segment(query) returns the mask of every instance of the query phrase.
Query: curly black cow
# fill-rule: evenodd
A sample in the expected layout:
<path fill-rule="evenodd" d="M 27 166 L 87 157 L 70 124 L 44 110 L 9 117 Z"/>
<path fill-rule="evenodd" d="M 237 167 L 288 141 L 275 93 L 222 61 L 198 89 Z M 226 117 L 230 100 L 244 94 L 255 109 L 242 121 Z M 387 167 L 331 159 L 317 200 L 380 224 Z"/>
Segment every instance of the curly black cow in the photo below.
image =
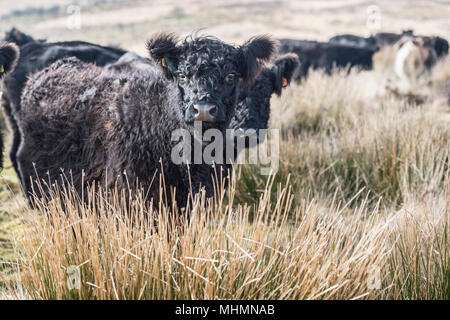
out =
<path fill-rule="evenodd" d="M 176 165 L 171 158 L 172 149 L 179 141 L 172 141 L 172 131 L 182 129 L 194 135 L 195 122 L 200 121 L 205 129 L 214 128 L 224 132 L 234 114 L 240 91 L 251 87 L 261 70 L 263 63 L 270 60 L 276 50 L 276 44 L 267 36 L 252 38 L 240 47 L 231 46 L 213 37 L 195 37 L 179 42 L 174 35 L 161 33 L 154 36 L 147 43 L 150 56 L 161 72 L 135 75 L 131 74 L 126 79 L 105 76 L 102 68 L 81 62 L 74 58 L 61 60 L 31 77 L 23 91 L 20 127 L 23 133 L 23 138 L 17 158 L 20 172 L 26 178 L 25 191 L 30 193 L 33 182 L 37 177 L 53 182 L 65 183 L 60 172 L 70 175 L 77 192 L 82 192 L 83 181 L 96 181 L 109 188 L 117 185 L 120 189 L 141 187 L 149 190 L 152 196 L 159 196 L 158 174 L 163 174 L 167 195 L 175 189 L 175 199 L 179 205 L 185 205 L 191 187 L 195 193 L 203 185 L 208 195 L 212 195 L 212 167 L 209 163 Z"/>
<path fill-rule="evenodd" d="M 15 68 L 15 66 L 19 57 L 19 49 L 15 44 L 11 43 L 3 42 L 5 43 L 0 43 L 0 79 L 1 79 Z M 3 146 L 3 141 L 2 132 L 0 132 L 0 169 L 4 168 L 3 167 L 3 152 L 2 154 Z"/>
<path fill-rule="evenodd" d="M 242 91 L 235 112 L 227 128 L 234 130 L 232 140 L 234 151 L 231 155 L 230 159 L 224 158 L 223 163 L 227 165 L 222 169 L 231 172 L 231 165 L 236 159 L 239 153 L 238 146 L 238 138 L 244 139 L 243 147 L 246 148 L 250 147 L 250 140 L 252 137 L 257 144 L 263 140 L 263 135 L 260 135 L 261 130 L 267 129 L 270 115 L 270 104 L 271 98 L 274 93 L 278 96 L 281 96 L 282 90 L 289 85 L 295 72 L 300 64 L 298 56 L 294 54 L 286 54 L 276 58 L 271 64 L 264 67 L 249 90 Z M 104 75 L 115 77 L 127 77 L 130 73 L 145 73 L 157 71 L 153 63 L 148 59 L 141 57 L 134 53 L 128 52 L 116 62 L 104 67 Z M 224 145 L 222 150 L 226 150 L 226 145 Z"/>
<path fill-rule="evenodd" d="M 117 61 L 126 51 L 112 47 L 107 47 L 79 41 L 48 43 L 30 40 L 20 47 L 21 54 L 15 70 L 4 78 L 2 89 L 2 105 L 7 122 L 12 134 L 12 143 L 9 154 L 11 161 L 19 176 L 20 177 L 16 161 L 17 152 L 21 139 L 21 135 L 17 123 L 21 108 L 20 100 L 23 89 L 27 80 L 30 75 L 43 69 L 58 60 L 67 57 L 76 57 L 82 61 L 95 63 L 97 65 L 102 66 Z"/>

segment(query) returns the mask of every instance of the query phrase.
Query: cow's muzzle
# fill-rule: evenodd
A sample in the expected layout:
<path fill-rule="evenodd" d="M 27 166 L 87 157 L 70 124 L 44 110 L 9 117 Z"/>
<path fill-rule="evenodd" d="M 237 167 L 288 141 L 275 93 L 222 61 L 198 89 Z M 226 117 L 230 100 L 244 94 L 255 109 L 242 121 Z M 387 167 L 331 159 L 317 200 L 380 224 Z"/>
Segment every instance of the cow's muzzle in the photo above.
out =
<path fill-rule="evenodd" d="M 216 106 L 212 104 L 208 104 L 202 103 L 204 104 L 196 104 L 193 106 L 194 112 L 194 120 L 196 121 L 213 122 L 213 123 L 217 121 L 217 115 L 218 111 Z"/>

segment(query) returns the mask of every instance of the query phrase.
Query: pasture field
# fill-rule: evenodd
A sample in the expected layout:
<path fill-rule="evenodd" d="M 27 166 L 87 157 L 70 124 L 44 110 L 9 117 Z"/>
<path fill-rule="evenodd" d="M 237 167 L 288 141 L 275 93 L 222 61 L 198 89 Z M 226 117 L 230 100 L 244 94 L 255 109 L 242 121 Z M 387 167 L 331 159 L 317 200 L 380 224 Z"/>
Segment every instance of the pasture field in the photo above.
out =
<path fill-rule="evenodd" d="M 392 52 L 384 50 L 374 56 L 374 70 L 361 72 L 338 70 L 329 76 L 320 71 L 312 72 L 305 81 L 289 86 L 281 97 L 272 97 L 270 127 L 280 129 L 281 134 L 279 171 L 273 176 L 261 176 L 259 165 L 237 165 L 234 169 L 234 180 L 226 192 L 218 185 L 218 203 L 207 203 L 200 195 L 190 210 L 190 221 L 172 221 L 164 206 L 146 207 L 141 195 L 128 203 L 125 194 L 90 194 L 91 202 L 82 205 L 69 189 L 64 193 L 68 215 L 62 213 L 60 197 L 51 197 L 40 202 L 36 210 L 29 209 L 9 160 L 0 174 L 0 299 L 350 299 L 450 299 L 450 107 L 447 102 L 447 83 L 450 79 L 450 57 L 440 60 L 430 75 L 413 86 L 400 85 L 392 72 Z M 173 30 L 184 36 L 196 30 L 236 43 L 256 34 L 267 33 L 277 37 L 324 40 L 338 33 L 371 34 L 366 24 L 368 5 L 375 4 L 381 9 L 381 31 L 397 32 L 412 28 L 417 34 L 438 35 L 450 40 L 450 1 L 239 1 L 171 1 L 109 0 L 81 1 L 82 29 L 67 30 L 66 7 L 72 2 L 48 0 L 14 2 L 1 0 L 3 10 L 0 17 L 0 33 L 15 26 L 37 38 L 46 38 L 52 41 L 76 39 L 117 46 L 145 55 L 144 42 L 155 30 Z M 70 290 L 71 266 L 78 266 L 81 273 L 80 289 Z M 149 222 L 145 215 L 152 215 L 157 223 Z M 2 118 L 0 128 L 7 132 Z"/>

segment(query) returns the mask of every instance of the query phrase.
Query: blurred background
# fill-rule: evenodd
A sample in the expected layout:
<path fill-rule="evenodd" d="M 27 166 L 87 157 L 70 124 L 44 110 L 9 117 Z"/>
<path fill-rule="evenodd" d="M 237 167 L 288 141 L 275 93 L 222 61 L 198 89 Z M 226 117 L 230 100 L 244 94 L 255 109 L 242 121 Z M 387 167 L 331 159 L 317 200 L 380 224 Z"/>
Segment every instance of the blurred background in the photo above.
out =
<path fill-rule="evenodd" d="M 83 40 L 106 45 L 117 45 L 144 55 L 144 42 L 153 32 L 161 30 L 172 30 L 184 36 L 202 28 L 203 33 L 216 36 L 226 41 L 238 43 L 255 34 L 268 33 L 278 38 L 282 37 L 325 41 L 335 34 L 348 33 L 366 36 L 379 31 L 400 32 L 405 29 L 413 29 L 416 34 L 436 35 L 450 39 L 450 1 L 424 0 L 379 0 L 375 1 L 353 0 L 338 1 L 328 0 L 307 1 L 267 0 L 245 1 L 213 0 L 158 1 L 144 0 L 24 0 L 17 1 L 1 0 L 0 33 L 3 33 L 14 26 L 33 37 L 51 41 L 74 40 Z"/>

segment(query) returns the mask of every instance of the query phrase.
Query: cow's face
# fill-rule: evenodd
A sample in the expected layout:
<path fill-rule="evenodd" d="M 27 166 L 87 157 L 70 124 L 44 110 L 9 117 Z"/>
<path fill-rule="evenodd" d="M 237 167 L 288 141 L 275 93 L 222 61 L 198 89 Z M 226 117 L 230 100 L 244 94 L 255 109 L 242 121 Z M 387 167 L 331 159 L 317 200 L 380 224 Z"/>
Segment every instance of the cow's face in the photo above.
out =
<path fill-rule="evenodd" d="M 19 56 L 19 50 L 17 46 L 15 44 L 11 43 L 3 42 L 5 43 L 0 43 L 0 79 L 1 79 L 8 73 L 13 70 L 15 66 Z"/>
<path fill-rule="evenodd" d="M 283 88 L 287 87 L 290 83 L 295 72 L 300 65 L 299 59 L 297 55 L 292 53 L 290 54 L 286 54 L 279 57 L 273 62 L 273 65 L 270 70 L 272 87 L 272 93 L 276 93 L 279 97 Z"/>
<path fill-rule="evenodd" d="M 193 125 L 195 121 L 202 121 L 204 129 L 215 128 L 224 130 L 234 113 L 240 91 L 250 87 L 259 73 L 264 62 L 269 60 L 274 53 L 276 45 L 271 39 L 265 36 L 254 38 L 248 41 L 242 47 L 234 47 L 214 38 L 206 37 L 191 38 L 178 45 L 174 35 L 168 34 L 158 34 L 149 40 L 147 44 L 151 56 L 155 63 L 160 66 L 168 79 L 175 82 L 179 91 L 181 103 L 180 108 L 185 121 L 189 125 Z"/>
<path fill-rule="evenodd" d="M 270 112 L 270 104 L 271 98 L 274 93 L 280 97 L 283 89 L 289 85 L 296 71 L 300 64 L 298 55 L 290 53 L 278 57 L 271 65 L 264 68 L 259 75 L 250 89 L 246 92 L 242 92 L 235 116 L 232 120 L 229 127 L 233 129 L 241 129 L 245 131 L 251 129 L 259 130 L 260 129 L 267 129 Z"/>

